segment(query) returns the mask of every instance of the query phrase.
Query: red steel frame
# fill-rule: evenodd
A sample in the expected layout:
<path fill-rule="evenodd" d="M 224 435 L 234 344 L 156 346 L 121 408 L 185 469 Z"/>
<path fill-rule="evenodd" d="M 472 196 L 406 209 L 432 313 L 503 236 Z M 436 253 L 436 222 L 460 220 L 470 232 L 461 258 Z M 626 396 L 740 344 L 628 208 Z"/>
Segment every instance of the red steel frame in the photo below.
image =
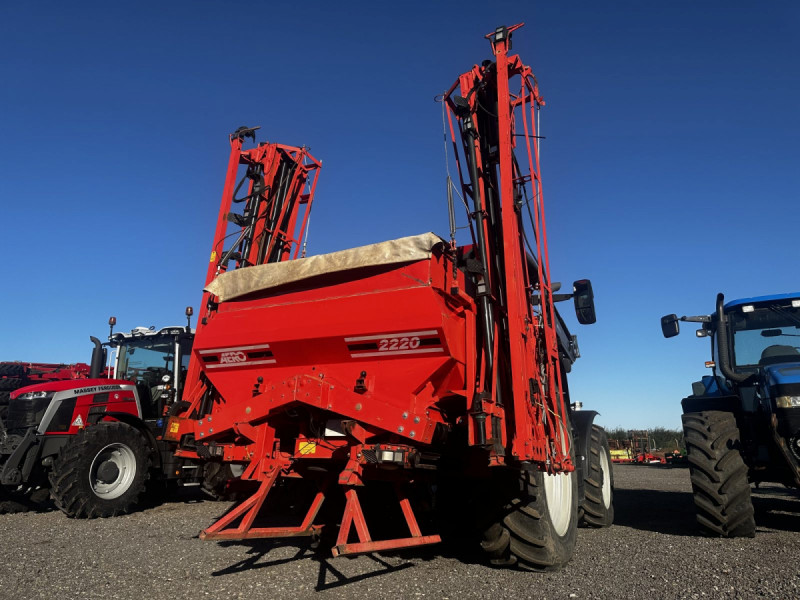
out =
<path fill-rule="evenodd" d="M 469 445 L 483 447 L 490 466 L 529 461 L 550 472 L 572 471 L 567 420 L 558 355 L 539 163 L 534 115 L 543 103 L 531 71 L 515 56 L 508 57 L 510 35 L 521 24 L 489 35 L 496 58 L 496 79 L 485 65 L 464 73 L 445 95 L 454 147 L 454 116 L 463 132 L 466 125 L 453 100 L 456 88 L 468 100 L 471 114 L 478 110 L 477 86 L 496 89 L 498 142 L 497 158 L 488 155 L 480 142 L 481 130 L 465 138 L 465 149 L 472 143 L 478 177 L 467 186 L 458 161 L 464 193 L 479 197 L 481 215 L 499 214 L 498 222 L 479 224 L 487 242 L 488 268 L 474 282 L 487 290 L 493 328 L 487 337 L 476 325 L 480 309 L 467 274 L 456 266 L 468 249 L 440 248 L 427 259 L 382 269 L 333 275 L 319 283 L 220 303 L 206 292 L 187 382 L 189 409 L 168 425 L 170 440 L 192 433 L 201 455 L 246 464 L 242 479 L 258 482 L 258 491 L 202 533 L 203 540 L 316 535 L 321 527 L 313 523 L 332 485 L 342 486 L 346 502 L 334 556 L 436 543 L 440 536 L 422 534 L 403 486 L 414 483 L 422 451 L 431 447 L 438 432 L 457 422 L 469 424 Z M 292 193 L 310 205 L 317 180 L 309 175 L 321 165 L 303 149 L 269 144 L 243 152 L 242 137 L 235 134 L 206 284 L 226 268 L 220 262 L 239 165 L 261 165 L 267 187 L 275 180 L 277 160 L 290 160 L 300 172 Z M 319 489 L 300 524 L 293 527 L 255 527 L 255 520 L 272 488 L 282 478 L 310 477 L 309 464 L 318 466 L 329 461 Z M 378 541 L 371 538 L 357 492 L 369 479 L 392 481 L 410 537 Z M 430 354 L 381 356 L 379 351 L 361 355 L 347 344 L 380 341 L 424 338 Z M 218 352 L 253 349 L 269 352 L 270 360 L 206 369 L 202 361 Z M 525 249 L 525 230 L 515 195 L 528 183 L 532 188 L 533 234 L 536 251 L 533 270 Z M 516 111 L 522 111 L 528 174 L 514 161 Z M 341 438 L 328 439 L 313 426 L 313 417 L 337 420 L 343 429 Z M 297 258 L 300 235 L 282 231 L 285 247 L 278 260 Z M 380 450 L 401 457 L 392 471 L 381 471 L 374 458 Z M 284 447 L 287 413 L 312 415 L 292 422 L 294 447 Z M 519 75 L 522 83 L 519 95 L 509 93 L 509 79 Z M 237 269 L 254 265 L 252 250 L 237 261 Z M 464 413 L 454 421 L 445 415 L 460 403 Z M 288 221 L 293 229 L 300 217 L 292 213 Z M 487 440 L 484 427 L 487 417 L 492 429 Z M 499 172 L 499 188 L 490 172 Z M 307 210 L 299 232 L 307 226 Z M 358 542 L 349 542 L 354 529 Z"/>
<path fill-rule="evenodd" d="M 251 136 L 255 139 L 254 130 L 241 128 L 230 135 L 231 148 L 217 223 L 215 230 L 210 258 L 204 285 L 208 285 L 218 274 L 227 270 L 227 266 L 221 262 L 225 244 L 233 235 L 228 233 L 230 226 L 229 216 L 236 191 L 240 166 L 259 167 L 263 175 L 265 188 L 258 199 L 260 205 L 253 230 L 249 236 L 252 243 L 246 256 L 236 260 L 236 269 L 264 263 L 258 260 L 258 245 L 254 242 L 266 234 L 271 234 L 271 241 L 265 252 L 267 259 L 272 255 L 275 244 L 280 244 L 279 261 L 298 258 L 307 229 L 319 173 L 322 163 L 311 155 L 308 148 L 271 143 L 262 143 L 251 149 L 242 149 L 246 137 Z M 277 183 L 275 177 L 281 164 L 292 166 L 291 179 L 286 186 L 285 201 L 279 205 L 279 223 L 285 220 L 286 211 L 291 211 L 288 221 L 288 227 L 271 230 L 266 226 L 268 213 L 277 206 L 269 195 Z M 210 294 L 204 291 L 198 323 L 197 334 L 201 332 L 208 316 Z M 199 361 L 193 360 L 190 364 L 186 381 L 201 384 Z M 198 399 L 204 390 L 203 386 L 197 385 L 191 389 L 187 388 L 186 398 L 190 401 Z M 254 183 L 251 179 L 248 188 L 248 195 L 253 195 Z M 301 217 L 299 229 L 296 224 Z"/>
<path fill-rule="evenodd" d="M 296 527 L 265 527 L 257 528 L 252 526 L 256 517 L 260 511 L 267 496 L 280 475 L 280 469 L 272 463 L 264 474 L 264 478 L 261 482 L 258 491 L 200 534 L 200 539 L 241 539 L 302 536 L 314 536 L 322 527 L 313 523 L 325 498 L 324 491 L 318 491 L 302 523 Z M 237 526 L 231 525 L 239 521 Z"/>
<path fill-rule="evenodd" d="M 494 165 L 484 164 L 479 141 L 483 131 L 466 137 L 465 130 L 478 130 L 478 124 L 472 119 L 466 125 L 464 112 L 457 109 L 454 93 L 457 89 L 469 104 L 469 116 L 479 111 L 477 90 L 481 86 L 495 87 L 497 92 L 498 154 L 500 210 L 502 242 L 499 248 L 487 244 L 489 253 L 486 277 L 497 311 L 494 326 L 495 355 L 505 356 L 511 375 L 510 389 L 513 400 L 513 414 L 507 416 L 497 397 L 498 386 L 491 387 L 491 398 L 482 407 L 489 417 L 510 421 L 512 455 L 519 460 L 537 462 L 550 472 L 572 469 L 568 428 L 559 361 L 541 181 L 538 144 L 531 145 L 531 138 L 537 139 L 535 114 L 544 104 L 531 69 L 523 64 L 518 55 L 509 56 L 511 35 L 522 23 L 488 34 L 496 60 L 496 68 L 492 73 L 484 66 L 477 66 L 462 75 L 445 94 L 451 135 L 463 191 L 468 196 L 473 189 L 465 183 L 452 120 L 457 119 L 466 144 L 474 145 L 479 181 L 470 182 L 479 189 L 482 212 L 489 215 L 488 190 L 494 186 L 487 173 Z M 535 295 L 526 259 L 524 226 L 521 210 L 515 203 L 515 190 L 531 182 L 537 274 Z M 518 108 L 521 114 L 527 157 L 528 174 L 521 173 L 513 158 L 517 135 L 515 113 Z M 485 379 L 496 380 L 500 373 L 496 360 L 490 371 L 484 354 L 478 389 L 485 389 Z M 498 342 L 503 337 L 499 327 L 503 317 L 507 318 L 508 346 L 505 350 Z M 521 89 L 518 95 L 510 95 L 509 80 L 516 75 L 521 79 Z M 494 273 L 492 251 L 500 255 L 503 267 L 500 273 Z M 484 220 L 484 238 L 489 239 L 488 222 Z M 493 74 L 496 78 L 496 86 L 490 86 Z"/>
<path fill-rule="evenodd" d="M 22 374 L 6 376 L 6 378 L 18 378 L 22 379 L 24 385 L 31 385 L 32 383 L 79 379 L 87 379 L 91 370 L 90 365 L 83 363 L 67 364 L 45 363 L 15 362 L 5 362 L 4 364 L 16 365 L 22 370 Z M 108 375 L 108 368 L 102 373 L 104 377 Z"/>
<path fill-rule="evenodd" d="M 239 166 L 261 166 L 266 190 L 262 195 L 262 206 L 256 219 L 252 239 L 256 240 L 266 233 L 274 234 L 266 255 L 279 242 L 282 246 L 280 260 L 287 260 L 294 248 L 294 258 L 298 257 L 302 238 L 305 233 L 316 187 L 318 171 L 322 165 L 310 153 L 307 148 L 265 143 L 248 150 L 242 148 L 245 136 L 235 133 L 230 136 L 231 150 L 222 198 L 221 208 L 215 232 L 205 284 L 210 283 L 218 273 L 226 270 L 226 266 L 219 263 L 225 242 L 230 237 L 227 233 L 229 226 L 228 216 L 233 201 Z M 288 187 L 287 197 L 295 199 L 297 203 L 285 202 L 280 208 L 280 216 L 285 215 L 287 210 L 293 209 L 287 228 L 273 231 L 266 227 L 266 215 L 273 208 L 267 195 L 279 182 L 275 181 L 277 171 L 283 160 L 295 167 Z M 236 261 L 237 267 L 258 265 L 264 262 L 256 259 L 257 245 L 252 243 L 248 256 Z M 301 205 L 305 207 L 300 228 L 295 231 Z M 253 194 L 253 181 L 249 185 L 248 194 Z"/>
<path fill-rule="evenodd" d="M 399 487 L 396 489 L 401 508 L 412 537 L 378 541 L 372 541 L 357 495 L 356 488 L 352 487 L 345 492 L 346 498 L 346 505 L 342 522 L 336 544 L 333 550 L 333 556 L 358 554 L 438 543 L 442 539 L 437 535 L 423 536 L 417 523 L 408 498 L 404 495 Z M 359 539 L 358 543 L 347 543 L 352 527 L 355 527 Z"/>

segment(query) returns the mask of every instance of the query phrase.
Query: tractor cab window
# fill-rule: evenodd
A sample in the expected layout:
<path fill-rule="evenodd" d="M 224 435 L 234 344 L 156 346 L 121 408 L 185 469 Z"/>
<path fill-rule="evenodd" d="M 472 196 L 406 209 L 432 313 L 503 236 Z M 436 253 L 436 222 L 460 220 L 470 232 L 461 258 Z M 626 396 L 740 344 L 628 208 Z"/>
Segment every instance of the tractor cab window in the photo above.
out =
<path fill-rule="evenodd" d="M 183 341 L 181 344 L 181 370 L 187 370 L 190 362 L 192 343 L 191 341 Z"/>
<path fill-rule="evenodd" d="M 184 384 L 186 380 L 189 365 L 191 357 L 192 341 L 185 339 L 181 341 L 180 375 L 180 387 L 178 390 L 179 394 L 182 394 Z"/>
<path fill-rule="evenodd" d="M 742 307 L 736 307 L 729 315 L 733 336 L 735 367 L 753 369 L 773 364 L 789 362 L 800 362 L 800 309 L 786 306 L 753 307 L 749 312 L 742 311 Z"/>
<path fill-rule="evenodd" d="M 152 339 L 145 338 L 128 340 L 119 347 L 119 353 L 117 378 L 131 381 L 135 383 L 139 392 L 143 413 L 147 416 L 155 412 L 158 401 L 164 390 L 163 375 L 172 376 L 175 358 L 174 354 L 175 348 L 174 340 L 170 338 Z"/>

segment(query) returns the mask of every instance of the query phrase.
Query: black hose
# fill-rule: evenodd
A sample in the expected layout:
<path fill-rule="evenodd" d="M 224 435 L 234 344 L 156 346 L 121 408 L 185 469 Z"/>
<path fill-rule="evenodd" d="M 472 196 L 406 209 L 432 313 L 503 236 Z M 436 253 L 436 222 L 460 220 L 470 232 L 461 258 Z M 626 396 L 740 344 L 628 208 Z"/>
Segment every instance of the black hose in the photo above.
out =
<path fill-rule="evenodd" d="M 717 339 L 719 354 L 719 366 L 722 373 L 726 378 L 736 383 L 740 383 L 746 380 L 750 374 L 736 373 L 732 368 L 730 362 L 730 357 L 727 324 L 727 319 L 724 313 L 724 294 L 718 293 L 716 302 L 717 324 Z"/>
<path fill-rule="evenodd" d="M 486 365 L 488 374 L 492 372 L 494 360 L 493 346 L 494 332 L 494 322 L 490 296 L 491 292 L 489 288 L 487 241 L 484 234 L 484 217 L 480 194 L 480 180 L 478 172 L 476 154 L 472 137 L 476 135 L 470 121 L 463 134 L 464 140 L 469 140 L 467 144 L 467 158 L 471 183 L 478 245 L 478 258 L 480 262 L 482 272 L 479 277 L 483 280 L 477 285 L 483 334 L 484 351 L 486 356 Z M 485 387 L 489 388 L 491 378 L 487 378 Z"/>

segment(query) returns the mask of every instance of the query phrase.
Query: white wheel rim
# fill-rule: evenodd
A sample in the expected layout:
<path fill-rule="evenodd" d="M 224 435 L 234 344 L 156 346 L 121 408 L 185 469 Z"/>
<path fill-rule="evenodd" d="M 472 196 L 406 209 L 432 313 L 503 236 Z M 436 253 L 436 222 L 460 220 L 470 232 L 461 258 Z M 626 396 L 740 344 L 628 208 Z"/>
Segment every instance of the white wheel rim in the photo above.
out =
<path fill-rule="evenodd" d="M 569 529 L 572 515 L 572 498 L 573 492 L 572 479 L 575 471 L 567 473 L 561 473 L 554 475 L 544 474 L 544 490 L 548 513 L 555 532 L 559 536 L 565 535 Z"/>
<path fill-rule="evenodd" d="M 602 448 L 600 454 L 600 464 L 603 478 L 602 489 L 602 498 L 605 508 L 609 508 L 611 505 L 611 472 L 607 454 L 604 448 Z"/>
<path fill-rule="evenodd" d="M 136 474 L 136 457 L 130 447 L 120 443 L 114 443 L 106 446 L 98 452 L 92 462 L 89 473 L 89 482 L 94 494 L 100 498 L 107 500 L 115 499 L 123 495 L 130 488 Z M 101 468 L 105 471 L 116 466 L 116 476 L 103 479 L 101 475 Z"/>

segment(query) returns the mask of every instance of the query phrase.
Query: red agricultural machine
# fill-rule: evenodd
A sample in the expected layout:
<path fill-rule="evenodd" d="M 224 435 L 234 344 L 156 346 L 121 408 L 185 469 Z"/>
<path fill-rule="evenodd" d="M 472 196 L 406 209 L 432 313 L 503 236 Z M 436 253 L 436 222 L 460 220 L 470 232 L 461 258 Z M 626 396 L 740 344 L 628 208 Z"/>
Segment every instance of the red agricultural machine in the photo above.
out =
<path fill-rule="evenodd" d="M 218 469 L 211 468 L 209 481 L 204 478 L 204 463 L 174 457 L 174 445 L 157 440 L 169 411 L 179 405 L 184 373 L 188 365 L 193 334 L 188 325 L 160 329 L 140 327 L 128 333 L 111 333 L 106 344 L 93 337 L 92 364 L 48 371 L 37 381 L 11 392 L 7 413 L 0 421 L 0 512 L 38 508 L 49 496 L 63 512 L 74 517 L 104 517 L 128 512 L 141 498 L 147 485 L 157 481 L 199 486 L 215 479 Z M 114 353 L 114 368 L 104 368 L 109 349 Z M 64 379 L 55 375 L 74 374 L 81 377 Z"/>
<path fill-rule="evenodd" d="M 66 364 L 42 363 L 34 363 L 15 361 L 0 362 L 0 420 L 4 419 L 7 414 L 10 393 L 20 388 L 39 383 L 68 380 L 83 379 L 88 378 L 90 371 L 90 365 L 84 363 Z"/>
<path fill-rule="evenodd" d="M 209 540 L 320 535 L 339 524 L 333 555 L 346 555 L 438 543 L 437 521 L 417 521 L 420 510 L 463 515 L 462 528 L 477 524 L 483 549 L 494 564 L 547 568 L 562 566 L 572 556 L 578 522 L 603 527 L 613 520 L 611 463 L 604 431 L 593 423 L 596 412 L 571 410 L 566 374 L 580 354 L 553 302 L 573 298 L 579 322 L 595 322 L 591 285 L 587 279 L 575 282 L 572 294 L 555 294 L 559 286 L 550 277 L 535 115 L 544 104 L 531 70 L 509 52 L 514 25 L 488 35 L 495 58 L 465 72 L 443 96 L 463 194 L 473 205 L 467 211 L 473 243 L 457 247 L 451 200 L 451 241 L 425 234 L 307 258 L 298 258 L 316 180 L 311 174 L 320 164 L 304 149 L 265 143 L 243 151 L 244 140 L 254 131 L 242 128 L 230 136 L 232 149 L 186 388 L 187 411 L 170 419 L 165 437 L 180 444 L 179 455 L 244 466 L 242 480 L 253 484 L 253 493 L 200 535 Z M 287 490 L 295 505 L 306 487 L 313 488 L 297 524 L 287 525 L 274 498 Z M 284 201 L 279 190 L 307 190 Z M 230 210 L 239 200 L 245 204 L 242 214 Z M 408 532 L 386 532 L 400 522 Z M 245 183 L 249 191 L 236 198 Z"/>

